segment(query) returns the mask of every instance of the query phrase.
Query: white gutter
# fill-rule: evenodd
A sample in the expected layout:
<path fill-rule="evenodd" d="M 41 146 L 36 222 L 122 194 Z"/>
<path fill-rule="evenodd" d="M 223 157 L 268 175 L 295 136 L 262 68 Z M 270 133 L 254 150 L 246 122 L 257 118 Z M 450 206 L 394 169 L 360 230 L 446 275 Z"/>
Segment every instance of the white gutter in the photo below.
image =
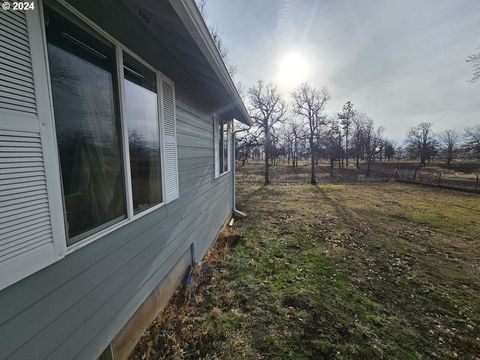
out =
<path fill-rule="evenodd" d="M 207 26 L 204 21 L 202 16 L 193 0 L 168 0 L 188 31 L 200 49 L 221 82 L 225 87 L 227 91 L 243 118 L 238 120 L 248 125 L 252 126 L 252 121 L 244 103 L 243 102 L 222 58 L 212 38 Z"/>

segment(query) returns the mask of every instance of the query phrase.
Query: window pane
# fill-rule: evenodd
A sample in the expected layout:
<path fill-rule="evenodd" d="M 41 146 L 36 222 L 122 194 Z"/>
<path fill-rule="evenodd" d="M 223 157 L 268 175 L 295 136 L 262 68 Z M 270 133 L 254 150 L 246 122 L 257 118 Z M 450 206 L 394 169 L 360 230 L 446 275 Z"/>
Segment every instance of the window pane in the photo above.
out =
<path fill-rule="evenodd" d="M 74 26 L 52 11 L 48 9 L 47 36 L 49 61 L 57 137 L 60 158 L 64 197 L 68 224 L 69 245 L 89 234 L 92 229 L 106 226 L 125 217 L 126 212 L 125 203 L 120 131 L 118 126 L 115 97 L 115 62 L 113 49 Z"/>
<path fill-rule="evenodd" d="M 128 130 L 131 174 L 132 182 L 133 202 L 135 213 L 162 202 L 162 198 L 160 136 L 158 116 L 156 74 L 145 67 L 127 55 L 124 55 L 124 65 L 125 111 L 126 121 Z"/>
<path fill-rule="evenodd" d="M 223 145 L 223 172 L 229 171 L 228 170 L 228 165 L 229 167 L 228 160 L 228 137 L 229 139 L 228 132 L 228 124 L 226 121 L 223 125 L 223 140 L 224 138 Z"/>
<path fill-rule="evenodd" d="M 218 148 L 219 164 L 218 173 L 221 174 L 223 173 L 224 163 L 224 140 L 223 125 L 223 121 L 220 119 L 218 119 L 217 128 L 216 130 L 218 134 L 218 145 L 217 143 Z"/>

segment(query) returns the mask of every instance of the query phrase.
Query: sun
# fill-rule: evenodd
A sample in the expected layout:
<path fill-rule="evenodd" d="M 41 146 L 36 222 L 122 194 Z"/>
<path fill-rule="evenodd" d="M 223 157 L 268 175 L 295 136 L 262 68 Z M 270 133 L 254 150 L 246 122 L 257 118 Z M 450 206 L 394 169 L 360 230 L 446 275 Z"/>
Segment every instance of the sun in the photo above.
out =
<path fill-rule="evenodd" d="M 292 88 L 303 82 L 307 81 L 308 73 L 309 68 L 308 63 L 304 56 L 297 52 L 290 52 L 281 58 L 279 63 L 278 72 L 278 80 L 281 86 L 288 88 Z"/>

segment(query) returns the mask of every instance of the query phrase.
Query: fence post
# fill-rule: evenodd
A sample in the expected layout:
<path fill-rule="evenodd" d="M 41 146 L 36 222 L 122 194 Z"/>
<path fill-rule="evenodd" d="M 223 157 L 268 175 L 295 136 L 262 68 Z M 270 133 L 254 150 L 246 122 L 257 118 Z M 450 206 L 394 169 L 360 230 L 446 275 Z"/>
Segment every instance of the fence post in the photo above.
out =
<path fill-rule="evenodd" d="M 415 168 L 415 170 L 413 178 L 413 182 L 416 182 L 416 180 L 418 168 Z"/>
<path fill-rule="evenodd" d="M 475 191 L 477 191 L 479 190 L 479 174 L 478 172 L 476 178 Z"/>
<path fill-rule="evenodd" d="M 438 185 L 441 185 L 441 180 L 442 174 L 440 171 L 438 181 Z"/>

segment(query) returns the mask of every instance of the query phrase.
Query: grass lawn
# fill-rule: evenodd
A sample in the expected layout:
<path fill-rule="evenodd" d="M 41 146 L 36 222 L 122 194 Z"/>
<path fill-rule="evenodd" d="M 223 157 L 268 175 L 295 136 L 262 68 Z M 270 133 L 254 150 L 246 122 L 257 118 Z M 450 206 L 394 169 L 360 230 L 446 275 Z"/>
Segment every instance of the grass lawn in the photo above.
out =
<path fill-rule="evenodd" d="M 387 358 L 405 359 L 438 358 L 480 359 L 480 196 L 407 185 L 373 184 L 311 185 L 277 185 L 273 186 L 243 185 L 238 188 L 239 208 L 248 212 L 248 218 L 238 220 L 207 257 L 200 279 L 200 286 L 188 297 L 178 293 L 158 320 L 154 322 L 137 347 L 132 359 L 181 358 L 206 358 L 239 359 L 271 358 L 362 359 Z"/>

